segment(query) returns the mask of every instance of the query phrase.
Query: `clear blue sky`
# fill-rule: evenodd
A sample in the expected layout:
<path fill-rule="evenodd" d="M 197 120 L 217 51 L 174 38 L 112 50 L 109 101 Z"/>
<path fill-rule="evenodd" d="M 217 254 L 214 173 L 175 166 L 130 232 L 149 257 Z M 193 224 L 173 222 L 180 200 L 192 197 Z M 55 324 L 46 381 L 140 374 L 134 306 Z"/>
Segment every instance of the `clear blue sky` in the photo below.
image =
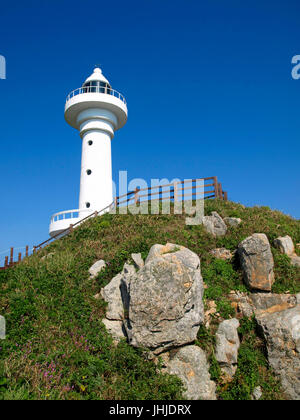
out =
<path fill-rule="evenodd" d="M 115 180 L 119 170 L 128 170 L 128 178 L 187 178 L 218 175 L 231 199 L 247 205 L 267 205 L 298 218 L 300 214 L 299 183 L 299 161 L 300 81 L 291 78 L 292 56 L 300 53 L 300 1 L 217 0 L 195 1 L 159 0 L 119 1 L 19 0 L 1 4 L 0 31 L 0 53 L 7 59 L 7 80 L 0 80 L 1 162 L 0 251 L 10 247 L 37 243 L 47 238 L 49 218 L 54 212 L 78 207 L 81 143 L 78 133 L 65 122 L 63 112 L 66 95 L 81 84 L 98 63 L 113 87 L 123 93 L 128 101 L 129 119 L 125 127 L 118 132 L 112 143 L 113 173 Z"/>

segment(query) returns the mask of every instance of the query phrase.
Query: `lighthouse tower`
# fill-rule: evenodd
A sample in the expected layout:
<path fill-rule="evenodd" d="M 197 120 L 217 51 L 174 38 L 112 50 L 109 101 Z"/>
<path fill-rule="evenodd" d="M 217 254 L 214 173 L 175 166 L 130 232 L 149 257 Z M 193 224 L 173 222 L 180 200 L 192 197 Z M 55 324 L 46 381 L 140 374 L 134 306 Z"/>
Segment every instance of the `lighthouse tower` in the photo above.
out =
<path fill-rule="evenodd" d="M 82 150 L 79 203 L 79 209 L 60 212 L 52 216 L 50 224 L 49 232 L 52 237 L 91 213 L 98 212 L 112 204 L 113 199 L 112 180 L 111 143 L 115 131 L 124 126 L 127 120 L 127 105 L 124 97 L 112 88 L 109 82 L 104 76 L 100 68 L 95 68 L 93 74 L 85 80 L 81 88 L 75 90 L 68 95 L 65 106 L 65 118 L 68 123 L 79 131 L 82 142 Z"/>

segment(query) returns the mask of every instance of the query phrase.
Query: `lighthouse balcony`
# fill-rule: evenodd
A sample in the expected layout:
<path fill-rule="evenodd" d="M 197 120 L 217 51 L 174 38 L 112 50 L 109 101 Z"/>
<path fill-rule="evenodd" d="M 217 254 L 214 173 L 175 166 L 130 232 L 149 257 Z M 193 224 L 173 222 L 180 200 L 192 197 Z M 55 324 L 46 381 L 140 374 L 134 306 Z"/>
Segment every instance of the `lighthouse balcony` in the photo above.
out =
<path fill-rule="evenodd" d="M 127 105 L 125 98 L 122 94 L 115 90 L 110 87 L 106 86 L 103 83 L 103 86 L 95 83 L 95 85 L 88 86 L 84 86 L 74 90 L 68 95 L 66 100 L 67 102 L 72 98 L 75 96 L 88 93 L 95 93 L 109 95 L 119 99 L 120 100 L 126 105 Z"/>
<path fill-rule="evenodd" d="M 49 228 L 49 233 L 51 237 L 61 234 L 68 229 L 72 225 L 77 224 L 81 220 L 94 213 L 94 211 L 89 209 L 74 209 L 72 210 L 64 211 L 56 213 L 51 217 Z"/>
<path fill-rule="evenodd" d="M 78 117 L 82 111 L 89 111 L 92 116 L 95 111 L 95 117 L 97 114 L 97 110 L 105 110 L 115 115 L 116 121 L 114 129 L 119 129 L 125 125 L 128 113 L 126 101 L 122 94 L 108 86 L 103 86 L 99 85 L 90 85 L 81 87 L 71 92 L 67 97 L 65 105 L 65 119 L 74 128 L 79 129 L 80 125 Z"/>

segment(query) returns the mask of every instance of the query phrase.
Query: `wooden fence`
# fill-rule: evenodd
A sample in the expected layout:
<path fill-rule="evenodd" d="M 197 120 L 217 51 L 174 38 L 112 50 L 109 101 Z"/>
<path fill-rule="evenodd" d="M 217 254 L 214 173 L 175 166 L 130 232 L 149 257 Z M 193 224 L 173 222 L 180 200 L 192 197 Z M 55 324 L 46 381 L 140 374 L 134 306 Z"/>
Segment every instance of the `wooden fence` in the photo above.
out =
<path fill-rule="evenodd" d="M 123 205 L 137 205 L 153 199 L 158 201 L 173 200 L 173 202 L 183 201 L 187 199 L 194 200 L 200 198 L 199 195 L 204 199 L 211 199 L 213 198 L 226 201 L 228 200 L 227 192 L 223 191 L 221 183 L 219 183 L 217 177 L 213 177 L 195 179 L 175 182 L 167 184 L 141 189 L 138 188 L 133 191 L 117 197 L 115 197 L 114 202 L 102 210 L 94 212 L 70 226 L 58 234 L 33 247 L 33 253 L 34 253 L 51 242 L 64 236 L 72 232 L 75 227 L 90 218 L 95 217 L 115 208 L 121 207 Z M 10 257 L 6 256 L 4 266 L 0 268 L 0 270 L 6 269 L 12 267 L 17 264 L 22 260 L 22 254 L 18 252 L 18 257 L 17 261 L 14 261 L 14 248 L 10 248 Z M 30 247 L 26 246 L 25 257 L 28 257 L 29 248 Z"/>

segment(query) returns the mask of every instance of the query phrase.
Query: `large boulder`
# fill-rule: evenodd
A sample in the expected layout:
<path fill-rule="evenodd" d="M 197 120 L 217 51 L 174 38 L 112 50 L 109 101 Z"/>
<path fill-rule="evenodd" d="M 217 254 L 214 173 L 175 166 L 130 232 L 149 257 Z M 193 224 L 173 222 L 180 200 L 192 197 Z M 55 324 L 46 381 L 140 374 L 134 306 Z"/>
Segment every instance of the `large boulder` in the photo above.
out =
<path fill-rule="evenodd" d="M 238 253 L 243 271 L 245 283 L 252 289 L 267 291 L 271 291 L 272 285 L 274 282 L 274 273 L 273 271 L 274 263 L 269 242 L 267 237 L 265 234 L 255 233 L 241 242 L 238 247 Z"/>
<path fill-rule="evenodd" d="M 276 248 L 278 248 L 281 253 L 289 256 L 294 255 L 295 251 L 294 245 L 292 240 L 290 236 L 287 235 L 283 237 L 279 237 L 274 240 L 274 244 Z"/>
<path fill-rule="evenodd" d="M 292 255 L 290 258 L 291 258 L 291 265 L 298 267 L 300 267 L 300 257 L 296 255 Z"/>
<path fill-rule="evenodd" d="M 267 348 L 268 360 L 274 371 L 280 378 L 283 389 L 288 398 L 295 400 L 300 400 L 300 307 L 298 299 L 297 305 L 291 308 L 277 311 L 274 305 L 266 310 L 260 312 L 256 312 L 256 319 L 265 339 Z"/>
<path fill-rule="evenodd" d="M 199 327 L 204 319 L 204 312 L 202 300 L 203 292 L 203 283 L 200 270 L 200 261 L 198 256 L 186 248 L 172 244 L 164 245 L 154 245 L 151 249 L 144 265 L 132 278 L 128 286 L 129 303 L 128 318 L 125 325 L 130 345 L 137 347 L 148 347 L 154 354 L 158 354 L 168 349 L 193 342 L 196 338 Z"/>
<path fill-rule="evenodd" d="M 236 371 L 237 367 L 238 357 L 238 351 L 240 346 L 240 342 L 237 330 L 240 325 L 238 319 L 232 318 L 234 319 L 225 320 L 220 323 L 216 335 L 216 351 L 215 355 L 216 359 L 219 363 L 222 371 L 225 375 L 231 379 L 234 375 Z"/>
<path fill-rule="evenodd" d="M 227 227 L 221 216 L 216 212 L 214 210 L 210 216 L 204 216 L 202 220 L 203 225 L 206 231 L 215 237 L 223 236 L 225 235 L 227 231 Z"/>
<path fill-rule="evenodd" d="M 167 364 L 167 369 L 168 373 L 178 376 L 182 381 L 186 389 L 183 397 L 189 400 L 216 400 L 215 390 L 216 386 L 214 382 L 210 380 L 209 368 L 206 357 L 205 352 L 197 346 L 193 345 L 180 348 Z"/>
<path fill-rule="evenodd" d="M 101 289 L 101 294 L 103 298 L 108 304 L 106 315 L 106 318 L 110 320 L 123 321 L 124 317 L 124 308 L 128 307 L 128 298 L 126 295 L 127 289 L 127 285 L 131 279 L 136 273 L 134 266 L 126 263 L 125 262 L 122 272 L 118 274 L 112 279 L 108 285 Z"/>

